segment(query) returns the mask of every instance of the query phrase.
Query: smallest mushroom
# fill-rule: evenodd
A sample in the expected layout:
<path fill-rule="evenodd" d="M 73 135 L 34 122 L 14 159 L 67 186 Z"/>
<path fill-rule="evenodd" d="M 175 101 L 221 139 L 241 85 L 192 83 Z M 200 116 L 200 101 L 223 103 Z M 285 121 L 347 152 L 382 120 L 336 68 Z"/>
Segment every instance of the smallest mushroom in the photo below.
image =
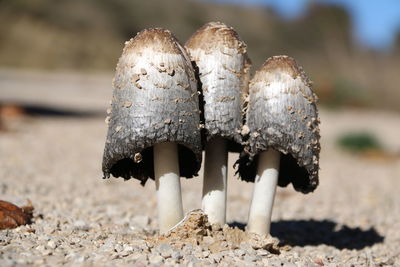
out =
<path fill-rule="evenodd" d="M 272 210 L 277 184 L 282 187 L 292 183 L 295 189 L 304 193 L 312 192 L 318 186 L 319 154 L 320 150 L 319 137 L 319 121 L 316 104 L 317 97 L 312 91 L 310 82 L 301 68 L 297 64 L 294 59 L 287 56 L 275 56 L 268 59 L 256 73 L 249 86 L 249 101 L 246 119 L 246 123 L 250 131 L 247 146 L 238 161 L 240 178 L 244 180 L 254 182 L 254 188 L 249 215 L 247 230 L 262 235 L 269 234 Z"/>

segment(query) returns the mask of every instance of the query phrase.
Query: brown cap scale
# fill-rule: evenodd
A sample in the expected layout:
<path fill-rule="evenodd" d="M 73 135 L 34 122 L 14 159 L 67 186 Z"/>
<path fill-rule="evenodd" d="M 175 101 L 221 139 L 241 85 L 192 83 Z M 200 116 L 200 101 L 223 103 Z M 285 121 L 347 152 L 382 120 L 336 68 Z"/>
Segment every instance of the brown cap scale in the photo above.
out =
<path fill-rule="evenodd" d="M 277 184 L 281 186 L 285 186 L 292 182 L 295 189 L 304 193 L 312 192 L 318 186 L 319 154 L 320 150 L 319 137 L 319 121 L 316 104 L 317 98 L 311 89 L 311 84 L 302 70 L 297 64 L 294 59 L 287 56 L 275 56 L 268 59 L 256 73 L 249 86 L 249 100 L 246 121 L 249 131 L 247 145 L 239 160 L 239 174 L 243 180 L 254 182 L 254 188 L 248 223 L 248 230 L 262 235 L 268 234 L 270 225 L 273 203 Z"/>
<path fill-rule="evenodd" d="M 234 29 L 220 22 L 211 22 L 206 24 L 201 28 L 189 39 L 185 45 L 194 64 L 198 75 L 199 86 L 203 97 L 204 127 L 206 136 L 205 140 L 205 158 L 202 207 L 211 223 L 226 224 L 226 197 L 227 175 L 227 156 L 228 151 L 240 152 L 242 140 L 241 132 L 243 124 L 243 115 L 244 105 L 247 94 L 249 75 L 250 61 L 246 52 L 246 46 Z"/>
<path fill-rule="evenodd" d="M 183 218 L 183 214 L 180 181 L 179 176 L 190 178 L 198 173 L 201 163 L 200 113 L 198 103 L 197 85 L 194 71 L 186 51 L 169 31 L 161 29 L 147 29 L 137 34 L 137 36 L 126 43 L 116 69 L 113 97 L 106 121 L 109 125 L 103 160 L 103 169 L 104 177 L 122 177 L 126 179 L 137 178 L 144 185 L 148 178 L 155 179 L 157 192 L 160 232 L 165 233 Z"/>

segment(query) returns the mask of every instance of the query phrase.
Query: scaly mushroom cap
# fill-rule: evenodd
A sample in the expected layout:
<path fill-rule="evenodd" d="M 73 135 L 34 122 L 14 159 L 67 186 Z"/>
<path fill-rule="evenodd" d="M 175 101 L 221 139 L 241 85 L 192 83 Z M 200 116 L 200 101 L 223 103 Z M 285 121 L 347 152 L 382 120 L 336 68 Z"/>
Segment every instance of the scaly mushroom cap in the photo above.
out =
<path fill-rule="evenodd" d="M 206 24 L 201 28 L 189 39 L 185 45 L 194 64 L 197 68 L 200 88 L 203 96 L 204 103 L 204 123 L 208 140 L 216 136 L 220 136 L 232 141 L 228 146 L 228 150 L 239 151 L 242 140 L 240 134 L 243 122 L 243 112 L 245 100 L 248 91 L 249 71 L 251 63 L 246 52 L 246 45 L 239 37 L 236 31 L 222 23 L 218 22 L 211 22 Z"/>
<path fill-rule="evenodd" d="M 118 63 L 113 84 L 114 89 L 111 107 L 106 111 L 109 115 L 106 119 L 108 126 L 108 132 L 103 159 L 103 169 L 104 177 L 109 178 L 111 173 L 114 177 L 122 177 L 126 179 L 135 178 L 140 180 L 143 185 L 149 177 L 154 179 L 153 158 L 153 145 L 162 142 L 173 142 L 178 143 L 180 175 L 189 178 L 197 174 L 201 164 L 201 139 L 199 127 L 200 120 L 197 88 L 195 76 L 190 60 L 185 50 L 178 42 L 171 32 L 163 29 L 146 29 L 138 34 L 126 43 Z"/>
<path fill-rule="evenodd" d="M 318 186 L 319 156 L 320 148 L 319 121 L 316 104 L 317 98 L 311 88 L 311 83 L 306 76 L 301 67 L 299 67 L 294 59 L 287 56 L 275 56 L 268 59 L 257 72 L 249 85 L 250 91 L 247 115 L 247 125 L 250 131 L 248 142 L 246 149 L 248 153 L 243 153 L 239 161 L 239 173 L 242 179 L 248 181 L 254 181 L 256 170 L 257 154 L 270 148 L 282 152 L 278 184 L 282 187 L 292 183 L 295 189 L 304 193 L 312 192 Z"/>

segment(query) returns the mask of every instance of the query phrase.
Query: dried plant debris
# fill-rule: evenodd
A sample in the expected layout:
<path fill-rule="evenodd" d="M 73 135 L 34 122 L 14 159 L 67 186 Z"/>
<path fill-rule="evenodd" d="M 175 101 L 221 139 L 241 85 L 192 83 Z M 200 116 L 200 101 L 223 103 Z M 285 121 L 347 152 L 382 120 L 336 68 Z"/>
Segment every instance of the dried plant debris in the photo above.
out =
<path fill-rule="evenodd" d="M 16 118 L 22 117 L 26 115 L 24 108 L 18 105 L 12 104 L 0 104 L 0 120 L 1 118 L 5 119 Z"/>
<path fill-rule="evenodd" d="M 216 224 L 211 225 L 208 221 L 208 217 L 201 209 L 190 211 L 181 222 L 166 234 L 161 236 L 148 239 L 148 243 L 158 244 L 167 243 L 176 247 L 180 247 L 187 243 L 200 246 L 213 253 L 239 248 L 242 243 L 245 243 L 251 246 L 254 250 L 262 249 L 274 254 L 279 254 L 278 240 L 274 239 L 271 237 L 266 238 L 258 235 L 246 232 L 236 227 L 231 227 L 224 225 L 221 229 L 220 225 Z"/>
<path fill-rule="evenodd" d="M 14 121 L 18 119 L 22 118 L 26 115 L 24 109 L 17 105 L 0 103 L 0 131 L 8 131 L 9 129 L 8 124 L 10 121 Z"/>
<path fill-rule="evenodd" d="M 27 206 L 19 207 L 9 202 L 0 200 L 0 230 L 6 229 L 10 229 L 15 228 L 21 225 L 30 224 L 32 219 L 32 216 L 34 208 L 29 201 Z"/>

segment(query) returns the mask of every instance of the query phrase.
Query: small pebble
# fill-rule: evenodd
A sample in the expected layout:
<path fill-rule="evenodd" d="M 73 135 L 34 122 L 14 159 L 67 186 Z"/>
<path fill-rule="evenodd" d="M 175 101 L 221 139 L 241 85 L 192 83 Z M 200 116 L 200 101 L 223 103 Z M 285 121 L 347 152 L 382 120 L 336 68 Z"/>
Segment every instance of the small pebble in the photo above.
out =
<path fill-rule="evenodd" d="M 173 254 L 174 250 L 172 246 L 168 244 L 162 244 L 157 247 L 156 246 L 156 251 L 164 258 L 169 258 Z"/>
<path fill-rule="evenodd" d="M 47 244 L 47 248 L 48 247 L 51 249 L 55 249 L 56 247 L 56 243 L 54 241 L 50 240 Z"/>
<path fill-rule="evenodd" d="M 152 264 L 161 264 L 163 261 L 164 260 L 162 256 L 160 255 L 151 255 L 149 258 L 149 262 Z"/>

